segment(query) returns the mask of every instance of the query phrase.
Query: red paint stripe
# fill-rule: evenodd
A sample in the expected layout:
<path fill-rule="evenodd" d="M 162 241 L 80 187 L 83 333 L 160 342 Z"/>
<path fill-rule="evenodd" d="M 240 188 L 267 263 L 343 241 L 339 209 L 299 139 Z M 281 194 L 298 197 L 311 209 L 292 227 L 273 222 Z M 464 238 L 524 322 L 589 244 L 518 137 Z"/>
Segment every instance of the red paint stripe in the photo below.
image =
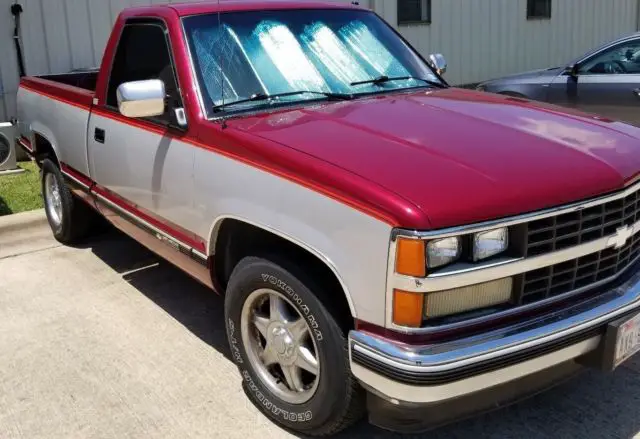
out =
<path fill-rule="evenodd" d="M 168 129 L 160 127 L 153 123 L 137 119 L 128 118 L 114 111 L 96 107 L 92 110 L 92 114 L 103 117 L 145 130 L 151 132 L 169 137 L 173 139 L 178 139 L 183 140 L 182 138 L 169 133 Z"/>
<path fill-rule="evenodd" d="M 217 153 L 226 157 L 285 179 L 351 207 L 367 215 L 377 219 L 393 227 L 397 227 L 401 225 L 397 219 L 385 212 L 377 210 L 373 207 L 348 197 L 334 190 L 303 179 L 295 174 L 251 160 L 246 157 L 216 147 L 212 145 L 203 143 L 198 140 L 193 138 L 177 136 L 171 133 L 166 129 L 159 127 L 152 123 L 125 117 L 116 112 L 96 107 L 91 110 L 93 114 L 104 117 L 157 134 L 173 139 L 184 142 L 203 149 Z M 48 94 L 38 90 L 32 89 L 35 93 L 39 93 L 56 100 L 62 100 L 60 97 Z M 90 108 L 80 107 L 88 110 Z"/>
<path fill-rule="evenodd" d="M 154 124 L 125 117 L 112 111 L 95 108 L 92 113 L 132 126 L 133 126 L 161 135 L 222 155 L 226 157 L 285 179 L 328 197 L 388 224 L 392 226 L 399 226 L 399 222 L 394 218 L 384 213 L 371 208 L 371 207 L 352 199 L 346 197 L 336 192 L 314 183 L 303 179 L 295 175 L 233 153 L 189 137 L 182 137 L 174 135 L 167 130 L 159 127 Z"/>
<path fill-rule="evenodd" d="M 92 184 L 92 180 L 88 177 L 71 167 L 64 163 L 61 163 L 61 168 L 62 172 L 67 174 L 80 182 L 90 188 L 91 188 Z"/>
<path fill-rule="evenodd" d="M 92 192 L 98 194 L 132 215 L 145 221 L 175 239 L 205 254 L 206 254 L 206 243 L 202 240 L 196 240 L 193 233 L 164 219 L 161 219 L 138 206 L 131 203 L 105 188 L 96 184 L 92 187 Z"/>
<path fill-rule="evenodd" d="M 246 157 L 238 155 L 226 150 L 220 149 L 193 139 L 186 139 L 178 138 L 180 140 L 200 148 L 211 151 L 269 173 L 285 179 L 318 193 L 322 194 L 334 200 L 351 207 L 365 214 L 395 227 L 399 226 L 399 222 L 394 218 L 387 214 L 374 209 L 353 199 L 344 196 L 337 192 L 303 179 L 294 174 L 251 160 Z"/>
<path fill-rule="evenodd" d="M 211 151 L 269 173 L 283 178 L 314 191 L 322 194 L 337 201 L 393 226 L 398 226 L 399 222 L 394 218 L 382 212 L 377 211 L 368 206 L 346 197 L 319 185 L 314 184 L 297 176 L 233 153 L 204 143 L 192 138 L 176 136 L 170 133 L 168 130 L 160 128 L 156 125 L 142 121 L 130 119 L 112 111 L 97 108 L 93 110 L 93 114 L 108 118 L 128 125 L 133 126 L 180 141 L 184 142 L 203 149 Z"/>
<path fill-rule="evenodd" d="M 155 215 L 140 207 L 126 200 L 107 189 L 94 183 L 91 179 L 78 171 L 67 165 L 62 162 L 61 167 L 63 172 L 81 182 L 91 188 L 92 193 L 98 194 L 135 217 L 143 220 L 164 232 L 171 237 L 199 251 L 206 255 L 206 244 L 203 240 L 198 238 L 195 234 L 181 227 Z"/>
<path fill-rule="evenodd" d="M 28 151 L 29 153 L 33 154 L 33 152 L 34 152 L 30 141 L 25 136 L 21 136 L 18 140 L 18 141 L 22 147 Z"/>
<path fill-rule="evenodd" d="M 31 86 L 21 82 L 20 87 L 31 92 L 45 96 L 55 100 L 87 111 L 91 109 L 90 105 L 83 104 L 63 97 L 56 94 L 53 94 Z"/>

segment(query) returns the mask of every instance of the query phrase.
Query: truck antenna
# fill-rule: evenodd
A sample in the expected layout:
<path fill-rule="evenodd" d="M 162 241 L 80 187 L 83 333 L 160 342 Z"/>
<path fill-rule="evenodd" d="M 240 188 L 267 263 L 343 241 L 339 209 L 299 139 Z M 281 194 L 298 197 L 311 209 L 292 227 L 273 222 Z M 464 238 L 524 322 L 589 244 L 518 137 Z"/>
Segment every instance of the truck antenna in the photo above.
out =
<path fill-rule="evenodd" d="M 222 33 L 221 14 L 221 7 L 220 0 L 217 0 L 218 10 L 218 22 L 219 42 L 222 43 L 217 45 L 220 48 L 218 65 L 219 66 L 221 83 L 221 108 L 224 108 L 224 103 L 225 99 L 224 94 L 224 77 L 223 64 L 222 66 L 224 56 L 223 55 L 223 50 L 224 48 L 221 44 L 223 44 L 222 38 L 223 32 Z M 223 116 L 221 119 L 221 125 L 222 129 L 227 129 L 226 118 Z"/>

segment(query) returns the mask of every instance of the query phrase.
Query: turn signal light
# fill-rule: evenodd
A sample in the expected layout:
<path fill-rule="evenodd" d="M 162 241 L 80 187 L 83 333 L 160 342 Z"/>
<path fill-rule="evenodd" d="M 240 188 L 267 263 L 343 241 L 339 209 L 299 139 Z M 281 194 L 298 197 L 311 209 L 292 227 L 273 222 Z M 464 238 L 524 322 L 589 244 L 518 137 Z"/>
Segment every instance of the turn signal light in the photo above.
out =
<path fill-rule="evenodd" d="M 421 327 L 423 318 L 424 294 L 418 293 L 413 293 L 400 290 L 394 290 L 393 299 L 393 321 L 396 325 L 416 328 Z"/>
<path fill-rule="evenodd" d="M 426 264 L 425 241 L 416 239 L 399 238 L 397 242 L 396 259 L 396 271 L 398 274 L 417 277 L 426 277 Z"/>

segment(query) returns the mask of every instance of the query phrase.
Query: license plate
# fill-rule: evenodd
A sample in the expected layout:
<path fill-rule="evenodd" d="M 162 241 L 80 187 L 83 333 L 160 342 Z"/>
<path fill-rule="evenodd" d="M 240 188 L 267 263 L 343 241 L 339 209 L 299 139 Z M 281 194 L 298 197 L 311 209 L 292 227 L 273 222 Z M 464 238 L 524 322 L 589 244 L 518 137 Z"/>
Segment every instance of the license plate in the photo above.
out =
<path fill-rule="evenodd" d="M 640 315 L 638 315 L 624 323 L 620 327 L 617 335 L 615 352 L 614 367 L 618 366 L 640 351 Z"/>

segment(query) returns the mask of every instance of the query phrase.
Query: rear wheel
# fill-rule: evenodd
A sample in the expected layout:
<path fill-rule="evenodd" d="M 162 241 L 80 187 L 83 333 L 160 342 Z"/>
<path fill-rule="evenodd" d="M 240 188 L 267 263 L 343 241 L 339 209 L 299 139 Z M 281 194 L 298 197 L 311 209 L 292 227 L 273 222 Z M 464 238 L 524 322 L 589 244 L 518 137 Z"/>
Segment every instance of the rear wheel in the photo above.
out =
<path fill-rule="evenodd" d="M 45 159 L 42 164 L 42 191 L 46 215 L 54 236 L 58 241 L 64 244 L 73 244 L 87 235 L 97 216 L 92 210 L 81 201 L 74 198 L 65 183 L 64 178 L 56 164 L 49 159 Z"/>
<path fill-rule="evenodd" d="M 319 299 L 323 293 L 293 265 L 277 258 L 270 260 L 250 256 L 242 260 L 233 271 L 225 300 L 225 311 L 228 337 L 233 357 L 241 373 L 245 390 L 252 402 L 268 417 L 282 426 L 305 434 L 318 436 L 334 434 L 359 419 L 364 412 L 364 392 L 349 371 L 346 338 L 336 321 Z"/>

